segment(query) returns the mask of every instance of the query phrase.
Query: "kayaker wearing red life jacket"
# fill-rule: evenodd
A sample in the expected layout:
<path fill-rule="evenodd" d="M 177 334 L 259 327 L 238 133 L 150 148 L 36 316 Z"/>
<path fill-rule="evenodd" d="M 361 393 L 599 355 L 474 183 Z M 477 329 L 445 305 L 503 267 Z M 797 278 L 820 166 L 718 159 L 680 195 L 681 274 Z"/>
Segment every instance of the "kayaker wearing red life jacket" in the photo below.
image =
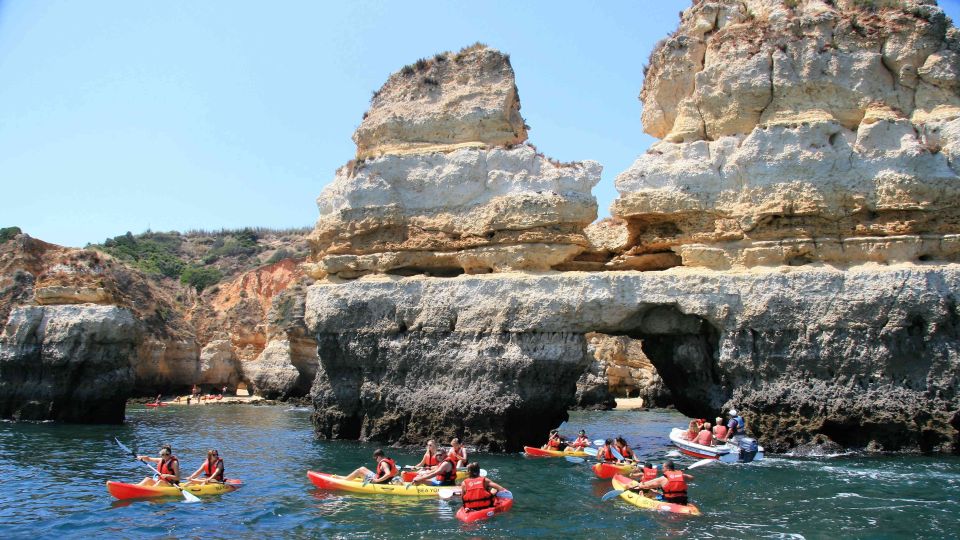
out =
<path fill-rule="evenodd" d="M 663 491 L 662 500 L 669 503 L 684 505 L 688 504 L 687 487 L 686 480 L 693 480 L 692 476 L 676 469 L 673 461 L 669 461 L 664 464 L 663 476 L 650 481 L 642 482 L 637 486 L 641 489 L 653 489 L 658 488 Z"/>
<path fill-rule="evenodd" d="M 461 445 L 458 438 L 453 438 L 451 441 L 451 448 L 447 454 L 453 459 L 457 467 L 465 467 L 467 464 L 467 449 Z"/>
<path fill-rule="evenodd" d="M 639 486 L 641 482 L 648 482 L 657 478 L 658 474 L 658 468 L 649 461 L 642 464 L 642 468 L 639 464 L 629 476 L 636 479 L 639 475 L 639 480 L 635 483 L 631 489 L 635 491 L 640 491 Z M 653 496 L 653 492 L 649 490 L 643 492 L 643 495 L 652 498 Z"/>
<path fill-rule="evenodd" d="M 547 450 L 562 451 L 565 445 L 561 436 L 559 435 L 558 430 L 554 429 L 555 430 L 551 430 L 547 443 L 540 448 Z"/>
<path fill-rule="evenodd" d="M 207 458 L 204 462 L 193 474 L 188 477 L 188 480 L 193 481 L 202 473 L 206 476 L 196 483 L 205 484 L 209 482 L 220 483 L 224 482 L 224 460 L 218 456 L 218 451 L 214 449 L 210 449 L 207 454 Z"/>
<path fill-rule="evenodd" d="M 614 454 L 612 449 L 613 441 L 610 439 L 606 439 L 600 449 L 598 449 L 597 457 L 598 461 L 603 462 L 612 462 L 614 463 L 618 461 Z"/>
<path fill-rule="evenodd" d="M 624 460 L 635 460 L 635 456 L 633 452 L 629 446 L 626 441 L 622 436 L 618 436 L 615 441 L 615 446 L 620 453 Z"/>
<path fill-rule="evenodd" d="M 578 436 L 575 440 L 570 446 L 577 450 L 581 450 L 591 445 L 591 442 L 588 438 L 584 430 L 580 430 Z"/>
<path fill-rule="evenodd" d="M 375 472 L 363 467 L 358 468 L 344 479 L 351 480 L 361 477 L 367 477 L 371 483 L 382 484 L 390 482 L 399 472 L 393 459 L 386 457 L 382 449 L 378 449 L 374 451 L 373 456 L 376 461 Z"/>
<path fill-rule="evenodd" d="M 179 483 L 180 479 L 180 469 L 178 459 L 172 455 L 172 450 L 170 445 L 164 445 L 159 452 L 160 458 L 155 458 L 147 456 L 136 456 L 139 461 L 157 463 L 157 470 L 159 474 L 156 480 L 152 478 L 146 478 L 138 484 L 140 485 L 157 486 L 168 486 Z"/>
<path fill-rule="evenodd" d="M 478 463 L 474 462 L 467 466 L 469 477 L 464 480 L 461 485 L 461 495 L 464 507 L 472 511 L 482 510 L 493 506 L 497 492 L 506 491 L 506 489 L 485 477 L 480 477 L 480 467 Z"/>
<path fill-rule="evenodd" d="M 427 443 L 427 448 L 420 462 L 413 466 L 414 469 L 431 469 L 437 466 L 442 459 L 437 459 L 437 452 L 438 452 L 435 441 L 431 439 Z"/>
<path fill-rule="evenodd" d="M 411 482 L 418 483 L 433 478 L 437 479 L 432 484 L 442 486 L 451 486 L 455 485 L 457 467 L 452 457 L 442 451 L 437 451 L 434 457 L 438 462 L 438 465 L 430 470 L 422 472 L 415 477 Z"/>

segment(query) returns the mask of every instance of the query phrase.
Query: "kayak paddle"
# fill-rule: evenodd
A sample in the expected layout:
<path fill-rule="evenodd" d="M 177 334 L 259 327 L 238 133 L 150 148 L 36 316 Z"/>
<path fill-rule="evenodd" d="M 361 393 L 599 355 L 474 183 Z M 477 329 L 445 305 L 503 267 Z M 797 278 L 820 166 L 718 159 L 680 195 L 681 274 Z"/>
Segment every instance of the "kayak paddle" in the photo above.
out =
<path fill-rule="evenodd" d="M 599 453 L 597 449 L 588 447 L 583 449 L 584 452 L 591 456 L 596 457 L 598 453 Z"/>
<path fill-rule="evenodd" d="M 625 459 L 622 455 L 615 447 L 611 446 L 610 448 L 613 455 L 618 461 L 625 461 Z"/>
<path fill-rule="evenodd" d="M 565 458 L 568 462 L 575 463 L 583 463 L 586 461 L 582 458 L 573 456 L 566 456 Z"/>
<path fill-rule="evenodd" d="M 605 441 L 604 439 L 597 439 L 593 441 L 593 443 L 594 445 L 599 447 L 604 445 Z"/>
<path fill-rule="evenodd" d="M 718 460 L 710 458 L 706 459 L 703 459 L 696 462 L 687 467 L 686 470 L 690 470 L 702 466 L 717 462 Z"/>
<path fill-rule="evenodd" d="M 118 438 L 115 437 L 115 441 L 123 451 L 131 455 L 137 462 L 142 463 L 153 471 L 159 476 L 160 475 L 159 471 L 150 464 L 137 459 L 137 454 L 120 442 Z M 172 483 L 170 484 L 178 489 L 185 499 L 184 503 L 193 503 L 200 502 L 199 498 L 185 490 L 177 484 Z"/>
<path fill-rule="evenodd" d="M 605 494 L 601 497 L 601 501 L 607 501 L 618 496 L 627 490 L 611 490 Z"/>

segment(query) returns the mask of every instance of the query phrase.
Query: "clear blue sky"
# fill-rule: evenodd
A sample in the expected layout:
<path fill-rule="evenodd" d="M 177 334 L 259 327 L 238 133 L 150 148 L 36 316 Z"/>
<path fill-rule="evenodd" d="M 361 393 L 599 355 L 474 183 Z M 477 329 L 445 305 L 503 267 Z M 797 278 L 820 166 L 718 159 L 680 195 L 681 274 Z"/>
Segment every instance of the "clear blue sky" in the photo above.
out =
<path fill-rule="evenodd" d="M 593 158 L 605 166 L 602 182 L 594 191 L 603 217 L 616 194 L 612 180 L 654 141 L 641 132 L 639 95 L 643 67 L 654 44 L 677 26 L 679 12 L 690 0 L 577 2 L 328 2 L 154 1 L 116 0 L 64 1 L 0 0 L 0 226 L 17 225 L 36 238 L 76 247 L 130 231 L 234 228 L 245 226 L 291 227 L 312 226 L 318 215 L 314 201 L 339 167 L 355 154 L 351 136 L 366 109 L 372 91 L 380 87 L 390 73 L 419 58 L 481 41 L 510 54 L 532 143 L 549 156 L 565 161 Z M 955 20 L 960 14 L 959 1 L 940 2 Z"/>

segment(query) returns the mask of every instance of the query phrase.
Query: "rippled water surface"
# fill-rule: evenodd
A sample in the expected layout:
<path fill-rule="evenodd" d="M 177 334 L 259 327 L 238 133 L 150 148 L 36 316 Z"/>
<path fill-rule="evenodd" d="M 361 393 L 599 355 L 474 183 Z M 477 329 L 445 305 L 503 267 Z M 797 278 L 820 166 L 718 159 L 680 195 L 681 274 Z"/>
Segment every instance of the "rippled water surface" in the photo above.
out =
<path fill-rule="evenodd" d="M 608 538 L 614 537 L 779 538 L 937 538 L 956 537 L 960 528 L 960 458 L 844 457 L 809 459 L 769 458 L 761 463 L 746 465 L 713 465 L 696 469 L 690 496 L 706 515 L 695 518 L 644 512 L 617 499 L 601 503 L 600 496 L 611 489 L 609 481 L 596 480 L 587 466 L 558 459 L 536 459 L 515 455 L 475 455 L 491 476 L 514 492 L 514 509 L 481 525 L 464 526 L 453 517 L 458 505 L 437 499 L 363 496 L 316 490 L 304 475 L 308 469 L 342 474 L 370 461 L 373 444 L 314 441 L 307 408 L 218 405 L 201 407 L 129 408 L 125 426 L 73 426 L 53 424 L 0 424 L 0 475 L 6 488 L 0 491 L 0 533 L 4 538 L 101 536 L 205 538 L 252 537 L 411 538 L 450 536 Z M 104 486 L 105 480 L 139 481 L 149 471 L 126 457 L 113 442 L 114 435 L 142 453 L 155 453 L 161 443 L 171 443 L 185 470 L 194 471 L 210 446 L 220 448 L 229 476 L 246 480 L 244 489 L 190 505 L 177 498 L 158 501 L 117 502 L 110 497 Z M 685 417 L 672 411 L 574 412 L 562 430 L 570 434 L 584 427 L 593 438 L 622 434 L 637 446 L 641 456 L 662 460 L 671 449 L 665 436 L 671 426 L 685 425 Z M 400 464 L 417 462 L 420 453 L 398 450 L 390 452 Z"/>

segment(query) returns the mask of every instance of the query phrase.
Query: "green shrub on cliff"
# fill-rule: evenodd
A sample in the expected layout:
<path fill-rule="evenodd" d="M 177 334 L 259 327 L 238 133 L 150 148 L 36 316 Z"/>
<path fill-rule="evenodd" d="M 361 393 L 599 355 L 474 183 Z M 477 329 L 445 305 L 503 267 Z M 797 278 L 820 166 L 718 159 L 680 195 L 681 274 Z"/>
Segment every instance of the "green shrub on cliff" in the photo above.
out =
<path fill-rule="evenodd" d="M 223 277 L 221 271 L 215 267 L 190 266 L 182 271 L 180 278 L 181 283 L 189 285 L 195 288 L 197 292 L 201 292 L 207 287 L 214 285 L 220 281 Z"/>
<path fill-rule="evenodd" d="M 157 233 L 149 232 L 135 237 L 132 233 L 128 232 L 124 235 L 108 239 L 104 243 L 101 249 L 113 256 L 148 274 L 161 275 L 172 278 L 179 277 L 187 263 L 176 254 L 182 240 L 177 233 Z"/>
<path fill-rule="evenodd" d="M 0 228 L 0 244 L 4 243 L 12 239 L 23 232 L 19 227 L 13 226 L 11 227 Z"/>

